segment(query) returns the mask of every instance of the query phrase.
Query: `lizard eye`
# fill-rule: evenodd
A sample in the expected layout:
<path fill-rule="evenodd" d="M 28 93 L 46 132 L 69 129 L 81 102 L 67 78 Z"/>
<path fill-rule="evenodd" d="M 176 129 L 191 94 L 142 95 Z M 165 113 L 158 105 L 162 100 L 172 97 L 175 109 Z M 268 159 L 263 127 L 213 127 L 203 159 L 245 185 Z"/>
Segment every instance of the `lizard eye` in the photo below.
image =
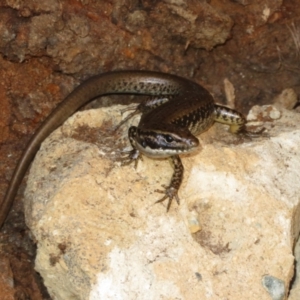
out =
<path fill-rule="evenodd" d="M 172 136 L 168 135 L 166 135 L 166 141 L 169 143 L 173 142 L 174 140 Z"/>

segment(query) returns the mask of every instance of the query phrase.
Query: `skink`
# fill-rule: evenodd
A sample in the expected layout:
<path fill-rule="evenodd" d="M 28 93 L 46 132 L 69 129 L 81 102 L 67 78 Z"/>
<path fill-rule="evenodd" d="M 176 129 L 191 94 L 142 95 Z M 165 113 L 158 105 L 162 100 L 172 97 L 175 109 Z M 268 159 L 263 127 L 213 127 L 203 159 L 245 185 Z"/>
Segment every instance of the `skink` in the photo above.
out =
<path fill-rule="evenodd" d="M 136 161 L 140 158 L 141 154 L 152 157 L 169 157 L 174 167 L 174 171 L 170 184 L 161 191 L 165 195 L 157 203 L 169 199 L 167 210 L 169 210 L 173 197 L 179 205 L 179 199 L 177 194 L 183 178 L 183 167 L 178 154 L 190 152 L 198 148 L 199 142 L 195 136 L 206 130 L 216 121 L 230 125 L 230 131 L 234 133 L 248 133 L 245 128 L 246 120 L 243 115 L 229 108 L 214 104 L 213 98 L 206 89 L 194 82 L 174 75 L 149 71 L 116 71 L 102 74 L 92 77 L 80 85 L 60 103 L 44 121 L 32 137 L 16 167 L 5 196 L 0 207 L 0 229 L 3 224 L 11 207 L 19 186 L 29 166 L 40 146 L 47 136 L 65 121 L 82 106 L 97 97 L 112 94 L 135 94 L 152 95 L 149 99 L 139 105 L 138 110 L 141 114 L 141 118 L 137 127 L 131 126 L 128 132 L 129 140 L 133 148 L 128 157 L 127 162 Z"/>

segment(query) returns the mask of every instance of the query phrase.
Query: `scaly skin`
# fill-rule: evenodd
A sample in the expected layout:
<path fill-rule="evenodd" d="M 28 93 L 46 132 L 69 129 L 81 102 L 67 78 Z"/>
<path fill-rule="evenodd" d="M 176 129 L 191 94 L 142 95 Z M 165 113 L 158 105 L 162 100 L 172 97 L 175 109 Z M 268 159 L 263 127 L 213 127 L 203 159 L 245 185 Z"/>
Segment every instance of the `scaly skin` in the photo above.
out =
<path fill-rule="evenodd" d="M 165 195 L 160 201 L 169 198 L 168 209 L 174 196 L 179 203 L 177 194 L 183 175 L 183 168 L 178 154 L 194 150 L 200 144 L 194 135 L 202 132 L 210 127 L 216 119 L 216 121 L 228 124 L 234 127 L 232 131 L 238 132 L 240 128 L 244 127 L 245 119 L 235 111 L 226 109 L 226 114 L 223 119 L 221 106 L 215 106 L 212 96 L 201 86 L 189 80 L 173 75 L 149 71 L 118 71 L 101 74 L 93 77 L 84 82 L 63 100 L 44 121 L 32 137 L 16 167 L 5 196 L 0 206 L 0 229 L 3 224 L 11 207 L 19 186 L 29 166 L 40 146 L 47 136 L 65 121 L 82 106 L 97 97 L 110 94 L 139 94 L 161 96 L 168 99 L 150 105 L 143 111 L 143 105 L 138 109 L 143 113 L 138 127 L 132 127 L 129 131 L 129 138 L 133 148 L 130 160 L 138 159 L 140 153 L 153 157 L 171 157 L 174 163 L 175 171 L 171 183 L 165 190 Z M 230 112 L 230 118 L 226 118 Z"/>

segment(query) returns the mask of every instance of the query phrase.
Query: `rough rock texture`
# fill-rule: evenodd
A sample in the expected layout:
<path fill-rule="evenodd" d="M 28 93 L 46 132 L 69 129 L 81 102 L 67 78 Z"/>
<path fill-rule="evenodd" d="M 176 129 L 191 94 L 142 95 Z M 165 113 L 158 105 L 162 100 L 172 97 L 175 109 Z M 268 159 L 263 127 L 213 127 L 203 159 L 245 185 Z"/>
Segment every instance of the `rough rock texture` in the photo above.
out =
<path fill-rule="evenodd" d="M 242 141 L 227 132 L 225 126 L 217 125 L 201 136 L 202 146 L 200 153 L 184 157 L 185 178 L 180 190 L 181 206 L 174 203 L 167 214 L 165 204 L 152 204 L 161 196 L 153 191 L 169 181 L 172 170 L 167 160 L 155 160 L 144 158 L 136 170 L 131 166 L 120 167 L 116 159 L 126 140 L 126 133 L 112 133 L 107 129 L 120 120 L 120 108 L 112 109 L 92 110 L 78 113 L 51 135 L 43 145 L 32 166 L 26 194 L 25 209 L 28 225 L 36 238 L 38 248 L 36 268 L 43 278 L 53 299 L 262 299 L 285 299 L 294 270 L 293 247 L 299 232 L 300 201 L 298 196 L 299 180 L 300 114 L 268 106 L 262 109 L 256 107 L 257 122 L 263 122 L 270 136 L 251 141 Z"/>
<path fill-rule="evenodd" d="M 0 202 L 2 200 L 16 163 L 26 146 L 27 141 L 42 121 L 56 105 L 82 80 L 100 72 L 116 69 L 149 69 L 174 73 L 197 81 L 209 89 L 214 95 L 216 100 L 224 103 L 223 81 L 225 77 L 232 83 L 235 93 L 235 106 L 244 113 L 255 104 L 269 103 L 282 89 L 291 88 L 296 92 L 296 97 L 300 93 L 299 74 L 299 23 L 300 9 L 299 0 L 233 0 L 229 1 L 219 0 L 206 1 L 184 0 L 99 0 L 95 1 L 81 0 L 49 0 L 45 1 L 29 0 L 0 0 L 0 97 L 1 101 L 0 124 Z M 34 242 L 29 242 L 30 234 L 25 225 L 23 214 L 23 196 L 26 180 L 24 180 L 4 228 L 0 231 L 0 257 L 6 256 L 10 253 L 9 259 L 13 275 L 6 273 L 1 275 L 7 277 L 4 281 L 9 282 L 12 276 L 15 290 L 21 285 L 27 296 L 33 299 L 48 299 L 43 289 L 41 297 L 35 292 L 34 281 L 39 279 L 33 270 L 29 271 L 34 259 Z M 0 300 L 8 296 L 0 287 Z M 194 224 L 195 230 L 199 229 L 199 224 Z"/>
<path fill-rule="evenodd" d="M 0 292 L 1 300 L 11 300 L 32 299 L 37 300 L 41 299 L 45 300 L 50 298 L 47 297 L 47 293 L 41 293 L 41 291 L 46 289 L 39 287 L 40 278 L 37 274 L 32 272 L 32 267 L 30 263 L 32 259 L 25 251 L 19 251 L 19 257 L 13 257 L 7 247 L 4 247 L 4 249 L 0 249 L 6 254 L 0 257 L 0 270 L 1 274 L 0 279 Z"/>
<path fill-rule="evenodd" d="M 3 21 L 0 25 L 0 52 L 10 60 L 22 62 L 29 56 L 46 56 L 54 59 L 59 69 L 66 73 L 80 73 L 84 75 L 98 72 L 115 67 L 120 68 L 133 66 L 152 64 L 149 60 L 157 60 L 150 57 L 162 53 L 169 58 L 183 52 L 182 45 L 186 48 L 190 45 L 197 48 L 211 49 L 215 46 L 223 43 L 229 38 L 233 22 L 229 16 L 215 9 L 210 5 L 204 2 L 199 3 L 194 1 L 158 1 L 154 2 L 140 1 L 108 1 L 104 0 L 96 1 L 73 1 L 72 5 L 68 5 L 68 1 L 42 1 L 16 2 L 7 0 L 6 8 L 0 12 L 0 17 Z"/>
<path fill-rule="evenodd" d="M 299 238 L 295 247 L 294 254 L 294 255 L 297 262 L 296 263 L 295 273 L 297 273 L 297 277 L 296 277 L 291 289 L 290 294 L 288 299 L 291 300 L 298 300 L 300 297 L 300 258 L 300 240 Z"/>
<path fill-rule="evenodd" d="M 1 276 L 0 279 L 0 290 L 6 295 L 6 299 L 9 300 L 13 300 L 14 298 L 14 286 L 13 273 L 10 267 L 8 259 L 3 257 L 0 261 Z"/>

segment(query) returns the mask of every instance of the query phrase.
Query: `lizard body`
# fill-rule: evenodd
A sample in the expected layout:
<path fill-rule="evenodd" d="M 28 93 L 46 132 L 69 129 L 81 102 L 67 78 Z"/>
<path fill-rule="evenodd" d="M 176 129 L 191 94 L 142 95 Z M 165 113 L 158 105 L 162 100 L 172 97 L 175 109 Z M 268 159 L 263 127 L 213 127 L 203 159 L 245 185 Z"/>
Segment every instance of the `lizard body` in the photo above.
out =
<path fill-rule="evenodd" d="M 169 198 L 167 209 L 169 209 L 173 198 L 179 203 L 177 193 L 183 178 L 183 167 L 178 154 L 194 151 L 200 143 L 195 136 L 206 130 L 216 121 L 230 125 L 230 130 L 234 133 L 246 132 L 245 126 L 246 120 L 240 113 L 225 107 L 214 104 L 213 98 L 207 90 L 193 81 L 174 75 L 150 71 L 116 71 L 102 74 L 92 77 L 81 84 L 60 103 L 44 121 L 32 137 L 16 167 L 5 196 L 0 206 L 0 229 L 3 224 L 11 207 L 19 186 L 29 166 L 40 146 L 47 136 L 65 121 L 82 106 L 97 97 L 112 94 L 138 94 L 155 96 L 152 99 L 140 104 L 137 109 L 142 113 L 141 119 L 137 127 L 130 127 L 128 134 L 133 149 L 128 158 L 128 162 L 136 160 L 143 154 L 152 157 L 170 157 L 174 168 L 174 173 L 169 186 L 165 187 L 165 191 L 158 191 L 166 194 L 157 203 Z"/>

